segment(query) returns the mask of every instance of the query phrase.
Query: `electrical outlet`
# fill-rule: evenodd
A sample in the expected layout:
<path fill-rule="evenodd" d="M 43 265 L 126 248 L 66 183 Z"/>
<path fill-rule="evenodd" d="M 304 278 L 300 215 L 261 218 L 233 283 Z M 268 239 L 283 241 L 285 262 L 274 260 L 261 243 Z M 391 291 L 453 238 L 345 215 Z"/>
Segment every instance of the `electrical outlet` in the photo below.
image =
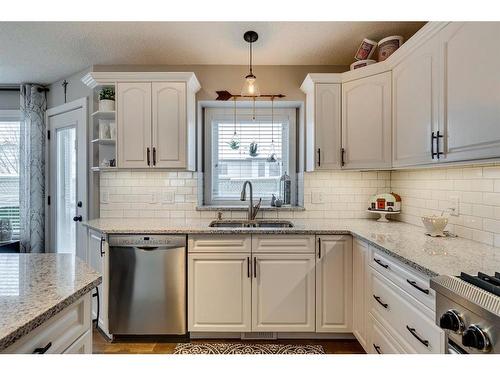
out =
<path fill-rule="evenodd" d="M 450 206 L 448 207 L 451 216 L 459 216 L 459 197 L 457 196 L 451 196 L 450 199 Z"/>
<path fill-rule="evenodd" d="M 324 199 L 323 194 L 322 192 L 313 192 L 311 197 L 311 201 L 313 204 L 317 204 L 324 203 Z"/>
<path fill-rule="evenodd" d="M 100 199 L 101 203 L 109 203 L 109 192 L 107 191 L 101 191 L 101 195 Z"/>

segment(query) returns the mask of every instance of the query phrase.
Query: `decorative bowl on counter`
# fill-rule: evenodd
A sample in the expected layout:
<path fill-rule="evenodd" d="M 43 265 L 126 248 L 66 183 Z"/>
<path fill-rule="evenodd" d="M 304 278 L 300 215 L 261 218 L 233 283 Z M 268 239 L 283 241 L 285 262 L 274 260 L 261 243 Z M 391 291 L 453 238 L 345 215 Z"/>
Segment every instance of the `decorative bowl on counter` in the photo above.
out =
<path fill-rule="evenodd" d="M 443 216 L 429 215 L 431 216 L 423 216 L 422 221 L 426 229 L 426 234 L 433 237 L 446 237 L 444 230 L 448 222 L 448 218 Z"/>

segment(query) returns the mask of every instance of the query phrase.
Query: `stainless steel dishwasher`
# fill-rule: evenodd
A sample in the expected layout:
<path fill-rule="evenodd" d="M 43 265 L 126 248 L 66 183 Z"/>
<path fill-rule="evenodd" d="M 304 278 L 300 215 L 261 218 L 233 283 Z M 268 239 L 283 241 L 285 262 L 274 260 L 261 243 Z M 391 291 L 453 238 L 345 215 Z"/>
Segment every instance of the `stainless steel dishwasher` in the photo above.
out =
<path fill-rule="evenodd" d="M 182 335 L 187 333 L 186 314 L 186 237 L 169 235 L 109 235 L 110 254 L 109 265 L 109 330 L 111 334 L 120 335 Z"/>

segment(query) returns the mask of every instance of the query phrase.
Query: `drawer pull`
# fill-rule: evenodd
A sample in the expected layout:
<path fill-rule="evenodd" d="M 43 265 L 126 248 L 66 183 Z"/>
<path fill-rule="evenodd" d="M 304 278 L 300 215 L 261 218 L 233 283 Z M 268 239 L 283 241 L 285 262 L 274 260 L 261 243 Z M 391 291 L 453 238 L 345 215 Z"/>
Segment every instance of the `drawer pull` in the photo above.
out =
<path fill-rule="evenodd" d="M 380 297 L 375 295 L 373 295 L 374 299 L 382 306 L 386 309 L 388 308 L 388 304 L 382 302 Z"/>
<path fill-rule="evenodd" d="M 373 346 L 375 350 L 378 354 L 382 354 L 382 352 L 380 350 L 380 346 L 376 345 L 377 344 L 373 344 Z"/>
<path fill-rule="evenodd" d="M 407 324 L 406 326 L 407 330 L 421 343 L 425 346 L 428 347 L 429 347 L 429 341 L 423 339 L 417 334 L 415 329 L 410 327 Z"/>
<path fill-rule="evenodd" d="M 428 294 L 430 293 L 429 289 L 426 289 L 419 287 L 415 281 L 412 281 L 408 279 L 406 281 L 415 288 L 423 293 Z"/>
<path fill-rule="evenodd" d="M 52 342 L 50 342 L 44 347 L 40 348 L 36 348 L 33 352 L 33 354 L 45 354 L 49 349 L 52 345 Z"/>
<path fill-rule="evenodd" d="M 382 263 L 379 259 L 375 258 L 372 259 L 378 264 L 384 268 L 388 269 L 389 267 L 389 265 L 387 264 Z"/>

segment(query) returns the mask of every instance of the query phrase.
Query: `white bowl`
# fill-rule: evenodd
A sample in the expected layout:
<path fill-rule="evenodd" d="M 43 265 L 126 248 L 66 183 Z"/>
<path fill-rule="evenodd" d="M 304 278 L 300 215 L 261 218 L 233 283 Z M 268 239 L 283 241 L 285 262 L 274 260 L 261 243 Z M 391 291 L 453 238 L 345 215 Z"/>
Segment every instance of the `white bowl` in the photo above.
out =
<path fill-rule="evenodd" d="M 422 217 L 422 221 L 426 229 L 426 234 L 435 237 L 445 236 L 444 232 L 443 232 L 448 222 L 448 218 L 443 216 L 437 216 L 434 215 L 430 216 L 426 216 Z"/>

